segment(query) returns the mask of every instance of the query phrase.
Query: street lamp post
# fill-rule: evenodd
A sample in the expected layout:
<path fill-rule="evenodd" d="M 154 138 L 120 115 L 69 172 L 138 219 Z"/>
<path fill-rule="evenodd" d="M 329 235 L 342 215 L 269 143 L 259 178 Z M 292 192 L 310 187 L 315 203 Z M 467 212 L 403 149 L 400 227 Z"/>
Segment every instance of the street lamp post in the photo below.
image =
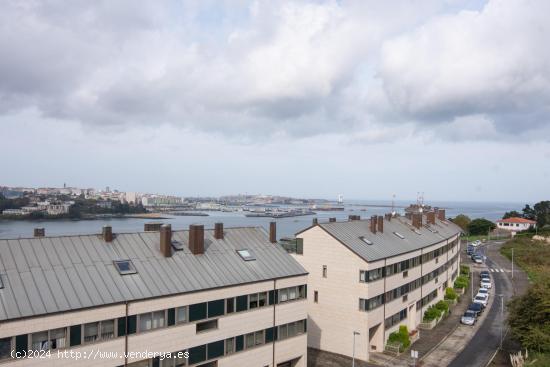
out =
<path fill-rule="evenodd" d="M 511 268 L 512 272 L 511 277 L 513 280 L 514 276 L 514 248 L 510 249 L 512 250 L 512 258 L 511 256 L 512 262 L 512 270 Z"/>
<path fill-rule="evenodd" d="M 360 335 L 360 333 L 356 331 L 353 331 L 353 346 L 352 363 L 352 367 L 355 367 L 355 339 L 356 335 Z"/>
<path fill-rule="evenodd" d="M 504 304 L 503 300 L 504 296 L 503 294 L 499 294 L 499 295 L 501 299 L 501 318 L 500 337 L 500 348 L 502 351 L 503 341 L 503 336 L 504 318 Z"/>

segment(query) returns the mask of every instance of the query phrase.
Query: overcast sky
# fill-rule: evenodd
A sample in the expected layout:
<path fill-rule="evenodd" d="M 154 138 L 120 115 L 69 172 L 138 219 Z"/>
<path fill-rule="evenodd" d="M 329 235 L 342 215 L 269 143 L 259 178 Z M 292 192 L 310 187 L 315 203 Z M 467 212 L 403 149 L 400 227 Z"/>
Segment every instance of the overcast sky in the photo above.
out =
<path fill-rule="evenodd" d="M 380 199 L 410 199 L 423 190 L 426 200 L 502 201 L 532 202 L 550 198 L 550 1 L 513 0 L 339 1 L 288 2 L 284 1 L 34 1 L 8 0 L 0 2 L 0 185 L 109 187 L 127 191 L 154 192 L 189 196 L 255 193 L 334 198 L 341 193 L 347 198 Z"/>

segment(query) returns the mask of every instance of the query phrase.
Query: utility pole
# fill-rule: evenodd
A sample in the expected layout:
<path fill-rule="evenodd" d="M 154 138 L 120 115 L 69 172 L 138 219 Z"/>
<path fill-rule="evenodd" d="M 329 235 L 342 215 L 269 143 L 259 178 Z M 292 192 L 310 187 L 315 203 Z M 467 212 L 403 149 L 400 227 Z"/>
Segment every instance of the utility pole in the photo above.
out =
<path fill-rule="evenodd" d="M 360 335 L 360 333 L 356 331 L 353 331 L 353 346 L 352 363 L 352 367 L 355 367 L 355 337 L 356 335 Z"/>
<path fill-rule="evenodd" d="M 471 286 L 471 300 L 473 301 L 474 298 L 473 293 L 473 280 L 474 274 L 471 270 L 470 272 Z"/>

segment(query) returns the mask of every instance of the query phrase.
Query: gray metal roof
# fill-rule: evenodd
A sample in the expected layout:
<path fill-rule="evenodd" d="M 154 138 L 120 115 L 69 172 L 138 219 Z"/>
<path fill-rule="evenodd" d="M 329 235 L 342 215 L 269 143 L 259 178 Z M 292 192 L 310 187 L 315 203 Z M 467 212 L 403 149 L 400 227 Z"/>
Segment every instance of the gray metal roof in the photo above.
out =
<path fill-rule="evenodd" d="M 352 251 L 362 258 L 367 261 L 374 261 L 395 256 L 429 246 L 451 237 L 461 232 L 460 228 L 450 221 L 441 221 L 436 218 L 436 224 L 429 226 L 429 228 L 437 232 L 435 233 L 429 230 L 427 225 L 417 230 L 420 234 L 415 233 L 415 229 L 406 217 L 394 217 L 389 221 L 384 219 L 384 228 L 383 233 L 378 232 L 375 234 L 369 230 L 370 220 L 359 220 L 343 222 L 338 222 L 320 223 L 319 226 L 329 233 Z M 392 232 L 396 232 L 406 237 L 402 240 Z M 371 241 L 372 245 L 367 244 L 361 237 Z M 422 223 L 426 223 L 425 216 Z"/>
<path fill-rule="evenodd" d="M 208 289 L 306 274 L 306 270 L 280 246 L 270 243 L 264 229 L 258 227 L 224 228 L 224 240 L 215 240 L 212 230 L 205 230 L 205 254 L 193 255 L 188 248 L 188 231 L 173 231 L 172 240 L 185 244 L 183 251 L 173 251 L 173 257 L 164 258 L 159 250 L 160 232 L 151 232 L 116 234 L 112 243 L 104 242 L 101 235 L 89 235 L 0 240 L 0 273 L 4 286 L 0 291 L 0 321 L 27 317 L 123 302 L 191 292 Z M 112 260 L 131 259 L 137 271 L 135 275 L 119 275 Z M 236 249 L 250 249 L 256 257 L 256 261 L 245 261 L 237 254 Z"/>

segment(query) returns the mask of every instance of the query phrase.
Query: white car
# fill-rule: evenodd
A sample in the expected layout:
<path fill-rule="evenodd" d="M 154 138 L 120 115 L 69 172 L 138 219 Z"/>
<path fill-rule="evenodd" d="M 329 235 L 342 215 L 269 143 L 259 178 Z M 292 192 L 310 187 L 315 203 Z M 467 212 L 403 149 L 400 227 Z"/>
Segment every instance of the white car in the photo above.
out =
<path fill-rule="evenodd" d="M 477 264 L 482 264 L 483 262 L 483 258 L 480 256 L 475 256 L 474 258 L 474 262 Z"/>
<path fill-rule="evenodd" d="M 480 287 L 483 288 L 490 289 L 492 288 L 492 284 L 490 280 L 488 279 L 482 279 L 480 283 Z"/>
<path fill-rule="evenodd" d="M 479 295 L 483 295 L 487 296 L 488 299 L 490 296 L 489 290 L 486 288 L 480 288 L 478 291 L 478 292 L 476 296 Z"/>
<path fill-rule="evenodd" d="M 476 295 L 473 301 L 474 303 L 478 303 L 482 305 L 484 307 L 486 307 L 488 302 L 488 297 L 485 295 L 478 295 L 480 294 Z"/>

